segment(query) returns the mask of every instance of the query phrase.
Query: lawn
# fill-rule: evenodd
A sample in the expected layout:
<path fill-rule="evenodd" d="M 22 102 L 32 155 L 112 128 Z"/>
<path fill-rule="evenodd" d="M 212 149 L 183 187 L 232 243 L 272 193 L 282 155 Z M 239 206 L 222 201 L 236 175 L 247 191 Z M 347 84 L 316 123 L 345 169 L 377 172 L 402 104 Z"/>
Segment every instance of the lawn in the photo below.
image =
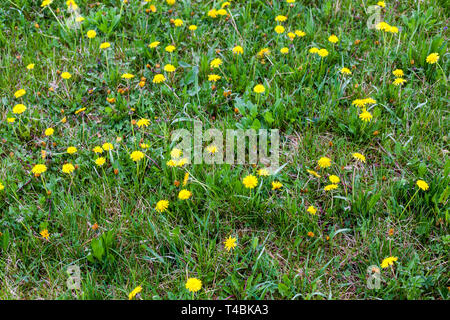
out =
<path fill-rule="evenodd" d="M 448 73 L 450 68 L 447 44 L 449 4 L 443 0 L 414 1 L 290 0 L 205 1 L 197 0 L 53 0 L 1 0 L 0 13 L 0 299 L 404 299 L 450 299 L 449 266 L 449 202 L 450 189 Z M 262 132 L 278 132 L 279 145 L 267 134 L 268 148 L 279 155 L 278 166 L 250 159 L 251 138 L 242 141 L 247 153 L 237 152 L 235 161 L 222 161 L 222 142 L 205 138 L 193 147 L 203 156 L 199 162 L 173 138 L 176 131 L 194 135 L 196 123 L 206 130 L 256 132 L 259 140 Z"/>

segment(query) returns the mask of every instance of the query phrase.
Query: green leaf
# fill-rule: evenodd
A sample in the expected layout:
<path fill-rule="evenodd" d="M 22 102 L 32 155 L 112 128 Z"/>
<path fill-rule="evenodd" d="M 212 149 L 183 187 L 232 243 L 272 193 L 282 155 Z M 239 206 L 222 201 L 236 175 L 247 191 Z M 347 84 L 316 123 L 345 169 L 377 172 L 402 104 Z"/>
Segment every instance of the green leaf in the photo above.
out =
<path fill-rule="evenodd" d="M 271 112 L 267 111 L 264 115 L 264 118 L 267 123 L 270 124 L 274 122 L 274 119 Z"/>
<path fill-rule="evenodd" d="M 279 283 L 278 285 L 278 289 L 281 295 L 285 297 L 287 297 L 289 294 L 289 288 L 283 283 Z"/>

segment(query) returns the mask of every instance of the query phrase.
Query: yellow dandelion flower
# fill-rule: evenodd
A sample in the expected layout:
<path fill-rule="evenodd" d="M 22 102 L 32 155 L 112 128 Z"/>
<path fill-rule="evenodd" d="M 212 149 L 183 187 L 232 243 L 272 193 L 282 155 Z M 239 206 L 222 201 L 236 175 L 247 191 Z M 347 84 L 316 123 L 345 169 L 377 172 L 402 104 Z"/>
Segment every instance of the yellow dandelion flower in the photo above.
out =
<path fill-rule="evenodd" d="M 217 59 L 213 59 L 210 64 L 210 67 L 213 68 L 217 68 L 221 65 L 222 65 L 223 62 L 222 61 L 220 58 L 215 58 Z"/>
<path fill-rule="evenodd" d="M 398 260 L 398 257 L 390 256 L 392 257 L 390 257 L 383 259 L 382 263 L 381 264 L 381 268 L 387 268 L 389 266 L 394 264 L 394 262 Z"/>
<path fill-rule="evenodd" d="M 318 164 L 320 168 L 326 168 L 331 166 L 331 159 L 327 157 L 322 157 L 318 160 Z"/>
<path fill-rule="evenodd" d="M 170 53 L 173 52 L 176 48 L 176 47 L 172 45 L 169 45 L 165 47 L 165 51 Z"/>
<path fill-rule="evenodd" d="M 349 75 L 353 73 L 350 71 L 351 70 L 345 67 L 344 67 L 339 71 L 343 74 Z"/>
<path fill-rule="evenodd" d="M 158 84 L 164 82 L 166 79 L 164 75 L 162 74 L 156 74 L 153 79 L 152 82 Z"/>
<path fill-rule="evenodd" d="M 366 110 L 363 110 L 363 111 L 359 116 L 360 119 L 365 122 L 369 122 L 371 121 L 373 117 L 371 113 Z"/>
<path fill-rule="evenodd" d="M 417 180 L 416 185 L 417 183 L 417 185 L 420 189 L 425 191 L 429 189 L 429 187 L 428 183 L 423 180 Z"/>
<path fill-rule="evenodd" d="M 180 191 L 178 195 L 178 198 L 181 200 L 185 200 L 189 199 L 192 195 L 192 194 L 189 190 L 184 189 L 180 190 Z"/>
<path fill-rule="evenodd" d="M 217 151 L 217 147 L 214 145 L 210 145 L 206 147 L 206 151 L 207 150 L 209 154 L 215 154 Z"/>
<path fill-rule="evenodd" d="M 218 14 L 216 9 L 212 9 L 208 11 L 207 15 L 212 18 L 216 18 Z"/>
<path fill-rule="evenodd" d="M 395 69 L 393 72 L 393 75 L 397 77 L 403 77 L 404 75 L 404 74 L 403 70 L 399 69 Z"/>
<path fill-rule="evenodd" d="M 103 157 L 100 157 L 96 159 L 95 162 L 98 167 L 99 165 L 99 167 L 104 165 L 106 161 L 107 160 Z"/>
<path fill-rule="evenodd" d="M 326 191 L 334 190 L 338 188 L 338 185 L 336 184 L 328 184 L 330 185 L 326 185 L 324 188 L 325 192 Z"/>
<path fill-rule="evenodd" d="M 431 54 L 427 56 L 426 61 L 426 62 L 430 64 L 434 64 L 434 63 L 438 62 L 439 58 L 440 58 L 438 53 L 431 53 Z"/>
<path fill-rule="evenodd" d="M 102 147 L 98 146 L 94 147 L 92 151 L 95 153 L 99 153 L 99 154 L 103 153 L 103 151 Z"/>
<path fill-rule="evenodd" d="M 87 37 L 90 39 L 95 38 L 97 34 L 95 30 L 89 30 L 87 33 Z"/>
<path fill-rule="evenodd" d="M 129 73 L 125 73 L 121 75 L 121 78 L 124 79 L 130 79 L 134 77 L 134 75 Z"/>
<path fill-rule="evenodd" d="M 160 43 L 159 41 L 155 41 L 151 43 L 147 46 L 150 48 L 156 48 Z"/>
<path fill-rule="evenodd" d="M 279 15 L 275 17 L 275 21 L 279 22 L 283 22 L 287 20 L 287 17 L 282 15 Z"/>
<path fill-rule="evenodd" d="M 131 299 L 135 298 L 136 295 L 142 291 L 142 287 L 140 286 L 139 286 L 135 288 L 129 293 L 129 300 L 133 300 Z"/>
<path fill-rule="evenodd" d="M 34 166 L 31 171 L 36 175 L 36 174 L 38 175 L 43 173 L 47 171 L 47 167 L 45 165 L 41 164 L 38 164 Z"/>
<path fill-rule="evenodd" d="M 62 166 L 62 172 L 64 173 L 71 174 L 75 169 L 75 168 L 71 163 L 67 163 Z"/>
<path fill-rule="evenodd" d="M 160 212 L 162 212 L 166 211 L 169 206 L 169 201 L 167 200 L 161 200 L 157 202 L 155 209 Z"/>
<path fill-rule="evenodd" d="M 325 57 L 329 55 L 329 52 L 325 49 L 321 49 L 317 52 L 320 57 Z"/>
<path fill-rule="evenodd" d="M 338 176 L 334 175 L 330 175 L 329 178 L 330 182 L 334 184 L 336 184 L 340 182 L 340 178 Z"/>
<path fill-rule="evenodd" d="M 258 84 L 254 87 L 253 91 L 256 93 L 260 94 L 265 92 L 265 88 L 262 84 Z"/>
<path fill-rule="evenodd" d="M 175 71 L 176 69 L 176 67 L 170 64 L 168 64 L 164 66 L 164 70 L 167 72 L 171 73 Z"/>
<path fill-rule="evenodd" d="M 46 136 L 50 136 L 53 135 L 54 131 L 54 129 L 52 128 L 47 128 L 44 133 Z"/>
<path fill-rule="evenodd" d="M 180 150 L 181 149 L 175 148 L 171 151 L 170 156 L 171 154 L 171 158 L 176 159 L 180 158 L 182 155 L 182 151 Z"/>
<path fill-rule="evenodd" d="M 214 74 L 209 74 L 208 77 L 208 81 L 215 82 L 221 79 L 221 76 Z"/>
<path fill-rule="evenodd" d="M 359 153 L 352 153 L 353 158 L 357 160 L 365 163 L 366 162 L 366 158 L 363 154 Z"/>
<path fill-rule="evenodd" d="M 281 188 L 283 186 L 281 182 L 277 181 L 273 181 L 272 184 L 272 190 L 277 190 Z"/>
<path fill-rule="evenodd" d="M 237 239 L 233 237 L 229 236 L 224 242 L 225 249 L 228 251 L 229 251 L 235 248 L 237 245 L 236 243 Z"/>
<path fill-rule="evenodd" d="M 238 55 L 243 54 L 243 47 L 239 46 L 235 46 L 232 50 L 233 54 L 237 54 Z"/>
<path fill-rule="evenodd" d="M 175 19 L 174 21 L 173 19 L 173 24 L 177 27 L 179 27 L 183 25 L 185 23 L 180 19 Z"/>
<path fill-rule="evenodd" d="M 134 151 L 130 154 L 130 158 L 135 162 L 137 162 L 143 159 L 145 154 L 140 151 Z"/>
<path fill-rule="evenodd" d="M 61 72 L 61 77 L 66 80 L 71 78 L 71 74 L 68 72 L 63 72 L 62 74 Z"/>
<path fill-rule="evenodd" d="M 243 179 L 243 183 L 246 188 L 252 189 L 257 186 L 258 181 L 256 177 L 252 175 L 248 175 Z"/>
<path fill-rule="evenodd" d="M 44 239 L 48 240 L 48 239 L 50 235 L 47 229 L 45 229 L 41 231 L 40 234 Z"/>
<path fill-rule="evenodd" d="M 296 36 L 301 37 L 307 36 L 306 35 L 306 33 L 304 31 L 300 30 L 295 30 L 295 32 Z"/>
<path fill-rule="evenodd" d="M 407 82 L 406 81 L 406 80 L 402 78 L 396 78 L 393 82 L 394 85 L 397 86 L 401 85 Z"/>
<path fill-rule="evenodd" d="M 307 169 L 307 172 L 312 175 L 318 178 L 322 177 L 316 172 L 317 171 Z"/>
<path fill-rule="evenodd" d="M 307 208 L 307 212 L 313 215 L 315 215 L 317 211 L 317 210 L 314 206 L 310 206 Z"/>
<path fill-rule="evenodd" d="M 15 98 L 19 98 L 25 95 L 26 94 L 26 90 L 22 89 L 17 90 L 14 94 Z"/>
<path fill-rule="evenodd" d="M 13 110 L 12 110 L 14 114 L 21 114 L 27 110 L 25 109 L 27 109 L 25 105 L 21 104 L 16 104 L 13 108 Z"/>
<path fill-rule="evenodd" d="M 141 119 L 136 122 L 138 123 L 136 123 L 139 128 L 143 127 L 143 126 L 147 127 L 149 125 L 150 121 L 150 120 L 145 118 L 141 118 Z"/>
<path fill-rule="evenodd" d="M 77 152 L 77 148 L 72 146 L 68 147 L 66 151 L 68 152 L 66 153 L 73 154 Z"/>
<path fill-rule="evenodd" d="M 202 281 L 196 278 L 189 278 L 186 283 L 185 286 L 190 292 L 194 292 L 194 293 L 200 290 L 202 286 Z"/>
<path fill-rule="evenodd" d="M 268 48 L 262 48 L 257 54 L 257 55 L 259 58 L 263 58 L 265 56 L 270 54 L 270 49 Z"/>
<path fill-rule="evenodd" d="M 114 147 L 113 146 L 111 143 L 105 143 L 102 145 L 102 149 L 105 151 L 113 150 Z"/>
<path fill-rule="evenodd" d="M 339 40 L 337 36 L 333 34 L 328 38 L 329 43 L 330 42 L 333 43 L 337 43 Z"/>
<path fill-rule="evenodd" d="M 277 25 L 274 30 L 276 30 L 274 31 L 278 34 L 281 34 L 285 32 L 285 28 L 281 25 Z"/>

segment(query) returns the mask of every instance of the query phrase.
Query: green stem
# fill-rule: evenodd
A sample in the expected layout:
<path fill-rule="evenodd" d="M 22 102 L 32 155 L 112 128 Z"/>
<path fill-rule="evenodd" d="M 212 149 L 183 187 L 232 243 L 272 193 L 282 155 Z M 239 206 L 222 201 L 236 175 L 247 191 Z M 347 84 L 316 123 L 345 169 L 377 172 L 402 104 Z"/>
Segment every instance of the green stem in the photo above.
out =
<path fill-rule="evenodd" d="M 409 201 L 406 205 L 399 218 L 400 219 L 402 218 L 403 214 L 406 210 L 408 206 L 413 199 L 416 195 L 418 193 L 419 189 L 416 190 L 416 191 Z"/>

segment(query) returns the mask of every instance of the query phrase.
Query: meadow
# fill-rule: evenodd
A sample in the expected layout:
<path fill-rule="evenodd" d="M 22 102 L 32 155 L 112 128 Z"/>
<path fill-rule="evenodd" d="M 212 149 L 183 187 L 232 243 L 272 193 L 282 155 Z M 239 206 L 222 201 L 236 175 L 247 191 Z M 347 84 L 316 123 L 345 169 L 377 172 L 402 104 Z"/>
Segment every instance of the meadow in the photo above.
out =
<path fill-rule="evenodd" d="M 0 13 L 0 299 L 375 299 L 449 299 L 449 199 L 450 192 L 448 63 L 449 3 L 443 0 L 359 0 L 248 0 L 212 1 L 190 0 L 38 0 L 1 0 Z M 194 121 L 201 122 L 204 129 L 280 130 L 279 169 L 269 171 L 264 163 L 192 164 L 170 138 L 175 129 L 193 130 Z M 207 141 L 202 145 L 206 156 L 216 154 L 219 147 Z"/>

